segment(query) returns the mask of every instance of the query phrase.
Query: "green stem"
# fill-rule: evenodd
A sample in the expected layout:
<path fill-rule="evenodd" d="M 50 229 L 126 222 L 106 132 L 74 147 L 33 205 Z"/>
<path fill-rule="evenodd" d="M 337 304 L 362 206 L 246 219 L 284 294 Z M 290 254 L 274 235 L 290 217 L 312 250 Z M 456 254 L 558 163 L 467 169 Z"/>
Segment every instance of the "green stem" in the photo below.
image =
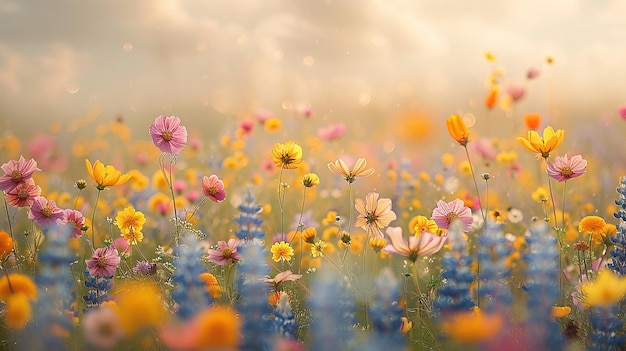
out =
<path fill-rule="evenodd" d="M 282 181 L 283 172 L 284 168 L 281 168 L 279 175 L 278 186 L 278 190 L 279 204 L 281 212 L 281 229 L 282 241 L 285 241 L 284 222 L 284 202 L 285 190 L 287 190 L 283 188 Z"/>
<path fill-rule="evenodd" d="M 99 188 L 98 190 L 92 213 L 91 228 L 91 233 L 92 241 L 91 243 L 92 247 L 92 251 L 95 251 L 95 215 L 101 191 Z"/>
<path fill-rule="evenodd" d="M 8 207 L 8 204 L 6 200 L 5 194 L 3 191 L 3 197 L 5 210 L 6 212 L 8 225 L 9 229 L 9 233 L 11 237 L 12 241 L 13 251 L 17 262 L 17 254 L 18 254 L 16 241 L 14 238 L 12 223 Z"/>
<path fill-rule="evenodd" d="M 546 174 L 548 177 L 549 190 L 550 194 L 550 198 L 552 205 L 554 221 L 554 225 L 556 228 L 557 224 L 557 220 L 555 203 L 553 193 L 551 182 L 551 178 L 546 171 Z M 544 159 L 547 167 L 548 160 L 547 162 L 547 157 L 544 158 Z"/>

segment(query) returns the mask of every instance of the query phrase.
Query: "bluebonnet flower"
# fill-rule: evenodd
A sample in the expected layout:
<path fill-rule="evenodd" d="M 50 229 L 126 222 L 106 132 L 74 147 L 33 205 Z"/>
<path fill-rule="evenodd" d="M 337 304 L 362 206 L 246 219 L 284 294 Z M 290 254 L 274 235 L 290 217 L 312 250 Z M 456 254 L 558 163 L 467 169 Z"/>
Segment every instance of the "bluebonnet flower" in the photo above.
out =
<path fill-rule="evenodd" d="M 204 282 L 200 280 L 200 274 L 204 272 L 204 268 L 200 260 L 203 253 L 197 243 L 197 238 L 191 234 L 187 234 L 182 239 L 181 245 L 177 248 L 178 256 L 174 261 L 176 270 L 171 278 L 175 286 L 172 297 L 179 307 L 177 313 L 182 319 L 187 319 L 193 316 L 198 312 L 208 306 L 213 300 L 206 290 Z"/>
<path fill-rule="evenodd" d="M 87 289 L 87 294 L 82 297 L 83 301 L 86 302 L 86 310 L 99 307 L 103 302 L 109 299 L 108 291 L 109 292 L 113 286 L 112 280 L 113 276 L 105 277 L 95 277 L 91 275 L 87 269 L 83 271 L 84 280 L 84 284 Z"/>
<path fill-rule="evenodd" d="M 255 238 L 259 239 L 263 239 L 265 235 L 261 228 L 263 221 L 258 215 L 262 207 L 257 205 L 255 195 L 254 197 L 249 187 L 244 195 L 243 202 L 237 207 L 241 214 L 233 220 L 239 225 L 239 229 L 235 231 L 235 235 L 240 239 L 245 240 L 251 240 Z"/>
<path fill-rule="evenodd" d="M 527 303 L 529 314 L 526 322 L 529 336 L 528 345 L 531 349 L 561 350 L 563 346 L 563 340 L 559 325 L 553 318 L 550 312 L 556 303 L 559 296 L 558 278 L 559 280 L 558 261 L 559 255 L 556 244 L 556 237 L 551 234 L 549 226 L 545 223 L 539 223 L 530 228 L 530 235 L 527 239 L 529 246 L 529 252 L 524 258 L 528 265 L 527 272 L 528 282 L 524 288 L 528 295 Z"/>
<path fill-rule="evenodd" d="M 591 313 L 590 317 L 591 329 L 589 337 L 591 342 L 587 349 L 588 351 L 619 350 L 626 340 L 626 336 L 622 334 L 618 333 L 622 328 L 623 322 L 619 319 L 617 313 L 619 304 L 613 304 L 606 306 L 595 306 L 591 308 Z"/>
<path fill-rule="evenodd" d="M 281 293 L 279 300 L 274 310 L 274 325 L 276 330 L 278 334 L 285 337 L 289 339 L 295 340 L 297 338 L 296 333 L 298 326 L 298 324 L 296 320 L 286 293 Z"/>
<path fill-rule="evenodd" d="M 488 222 L 484 232 L 478 238 L 480 269 L 478 296 L 481 302 L 481 308 L 487 311 L 508 306 L 512 303 L 512 295 L 506 280 L 510 278 L 511 270 L 505 265 L 505 259 L 511 254 L 512 248 L 506 244 L 506 240 L 502 230 L 503 224 Z"/>
<path fill-rule="evenodd" d="M 310 351 L 347 350 L 352 350 L 356 345 L 353 344 L 355 334 L 353 328 L 356 322 L 354 297 L 350 294 L 348 290 L 350 286 L 348 280 L 344 277 L 338 281 L 336 275 L 328 269 L 323 269 L 318 272 L 312 285 L 311 298 L 308 302 L 311 311 L 312 319 L 312 323 L 310 327 L 311 337 Z"/>
<path fill-rule="evenodd" d="M 374 282 L 375 288 L 375 294 L 369 310 L 373 332 L 361 349 L 370 350 L 403 350 L 406 346 L 406 338 L 401 332 L 403 309 L 398 305 L 399 291 L 399 283 L 392 273 L 391 269 L 385 268 Z"/>
<path fill-rule="evenodd" d="M 448 236 L 450 250 L 444 254 L 441 261 L 443 268 L 442 277 L 444 280 L 444 284 L 438 291 L 438 297 L 433 303 L 435 309 L 438 313 L 445 314 L 462 311 L 467 311 L 476 305 L 475 304 L 470 293 L 470 286 L 473 282 L 475 278 L 471 271 L 472 259 L 467 253 L 467 242 L 462 236 L 462 225 L 458 220 L 449 227 Z"/>
<path fill-rule="evenodd" d="M 238 267 L 239 300 L 236 308 L 243 317 L 242 329 L 243 340 L 241 346 L 241 351 L 247 351 L 270 350 L 272 345 L 270 341 L 273 337 L 273 328 L 272 321 L 270 317 L 272 310 L 267 300 L 269 290 L 269 286 L 263 281 L 263 277 L 269 274 L 269 268 L 265 261 L 267 253 L 257 240 L 247 242 L 241 246 L 242 256 L 242 260 Z"/>
<path fill-rule="evenodd" d="M 620 184 L 617 190 L 619 196 L 615 203 L 618 207 L 618 212 L 613 215 L 621 221 L 616 225 L 617 232 L 615 237 L 611 237 L 610 239 L 614 246 L 610 253 L 612 260 L 606 265 L 616 273 L 622 276 L 626 276 L 626 177 L 624 177 L 620 180 Z"/>

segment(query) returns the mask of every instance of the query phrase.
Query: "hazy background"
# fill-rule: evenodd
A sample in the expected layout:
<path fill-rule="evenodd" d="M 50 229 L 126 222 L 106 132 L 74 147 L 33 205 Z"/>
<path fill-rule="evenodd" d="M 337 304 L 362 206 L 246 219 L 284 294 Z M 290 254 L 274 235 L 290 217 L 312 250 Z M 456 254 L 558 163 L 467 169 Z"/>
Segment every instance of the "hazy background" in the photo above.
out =
<path fill-rule="evenodd" d="M 555 120 L 602 121 L 605 126 L 618 119 L 616 109 L 626 102 L 626 80 L 624 75 L 626 59 L 626 1 L 556 0 L 391 1 L 387 0 L 340 1 L 236 0 L 126 0 L 46 1 L 0 0 L 0 117 L 3 125 L 19 131 L 33 128 L 33 121 L 72 120 L 91 113 L 106 120 L 119 115 L 144 126 L 162 113 L 179 115 L 191 127 L 240 117 L 261 109 L 284 115 L 310 106 L 322 121 L 348 121 L 358 118 L 389 118 L 417 109 L 442 118 L 453 112 L 484 113 L 485 76 L 496 66 L 504 69 L 503 83 L 526 84 L 528 92 L 517 111 L 538 111 Z M 524 76 L 529 67 L 541 69 L 541 75 L 529 85 Z M 494 53 L 498 60 L 491 64 L 483 57 L 486 50 Z M 549 68 L 544 61 L 549 55 L 556 61 Z"/>

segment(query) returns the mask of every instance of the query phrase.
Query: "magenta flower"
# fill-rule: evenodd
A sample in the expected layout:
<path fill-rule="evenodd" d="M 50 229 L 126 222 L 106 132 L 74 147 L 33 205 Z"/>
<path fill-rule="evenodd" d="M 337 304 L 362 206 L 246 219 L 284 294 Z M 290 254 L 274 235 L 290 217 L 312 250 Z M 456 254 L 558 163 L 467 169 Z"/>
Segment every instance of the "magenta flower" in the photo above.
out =
<path fill-rule="evenodd" d="M 69 209 L 64 209 L 65 218 L 65 222 L 73 227 L 73 234 L 75 238 L 81 237 L 83 233 L 82 229 L 85 224 L 85 219 L 81 212 L 77 210 Z"/>
<path fill-rule="evenodd" d="M 0 167 L 4 173 L 4 175 L 0 177 L 0 190 L 4 190 L 5 192 L 9 192 L 19 185 L 25 182 L 32 177 L 35 171 L 38 171 L 37 164 L 35 160 L 31 158 L 30 160 L 26 161 L 23 156 L 20 156 L 20 160 L 11 160 Z"/>
<path fill-rule="evenodd" d="M 237 251 L 238 246 L 240 245 L 241 241 L 237 239 L 231 239 L 227 242 L 223 241 L 219 241 L 217 249 L 208 249 L 208 260 L 215 263 L 219 265 L 223 265 L 229 263 L 231 260 L 235 262 L 241 260 L 241 255 Z"/>
<path fill-rule="evenodd" d="M 158 147 L 162 153 L 163 152 L 177 154 L 181 151 L 187 142 L 187 131 L 185 127 L 180 125 L 180 117 L 161 115 L 155 119 L 154 123 L 150 125 L 149 132 L 153 140 L 154 145 Z"/>
<path fill-rule="evenodd" d="M 113 241 L 112 245 L 118 252 L 118 253 L 129 255 L 131 251 L 131 246 L 128 242 L 124 237 L 119 237 Z"/>
<path fill-rule="evenodd" d="M 457 198 L 457 199 L 447 203 L 442 200 L 437 201 L 437 207 L 433 210 L 431 218 L 441 228 L 448 229 L 451 223 L 455 220 L 460 220 L 464 226 L 464 231 L 469 232 L 473 221 L 471 210 L 465 206 L 463 201 Z"/>
<path fill-rule="evenodd" d="M 112 247 L 105 247 L 96 249 L 92 256 L 90 260 L 85 260 L 89 274 L 94 277 L 112 277 L 115 273 L 120 263 L 120 257 L 117 250 Z"/>
<path fill-rule="evenodd" d="M 439 236 L 431 233 L 425 232 L 415 236 L 411 235 L 407 241 L 403 236 L 402 228 L 398 227 L 388 227 L 386 233 L 390 241 L 391 242 L 382 249 L 388 253 L 398 255 L 405 257 L 414 262 L 416 261 L 418 257 L 430 255 L 439 251 L 443 246 L 448 236 Z"/>
<path fill-rule="evenodd" d="M 213 201 L 217 203 L 221 202 L 226 198 L 226 193 L 224 189 L 224 185 L 223 181 L 219 179 L 216 175 L 212 175 L 208 177 L 204 176 L 202 180 L 202 191 L 204 195 Z"/>
<path fill-rule="evenodd" d="M 52 200 L 48 201 L 45 197 L 41 196 L 34 197 L 34 199 L 29 212 L 28 218 L 35 221 L 42 226 L 48 226 L 53 225 L 57 223 L 57 221 L 63 221 L 65 218 L 65 214 L 63 210 L 57 207 L 55 201 Z"/>
<path fill-rule="evenodd" d="M 566 155 L 562 157 L 556 157 L 554 162 L 547 164 L 547 172 L 550 177 L 560 182 L 566 181 L 573 178 L 577 177 L 585 173 L 587 165 L 587 161 L 583 159 L 581 155 L 576 155 L 569 159 L 566 153 Z"/>
<path fill-rule="evenodd" d="M 41 188 L 35 184 L 34 180 L 31 178 L 21 183 L 14 188 L 6 193 L 6 201 L 11 205 L 17 207 L 22 207 L 31 206 L 33 202 L 36 197 L 41 195 Z"/>

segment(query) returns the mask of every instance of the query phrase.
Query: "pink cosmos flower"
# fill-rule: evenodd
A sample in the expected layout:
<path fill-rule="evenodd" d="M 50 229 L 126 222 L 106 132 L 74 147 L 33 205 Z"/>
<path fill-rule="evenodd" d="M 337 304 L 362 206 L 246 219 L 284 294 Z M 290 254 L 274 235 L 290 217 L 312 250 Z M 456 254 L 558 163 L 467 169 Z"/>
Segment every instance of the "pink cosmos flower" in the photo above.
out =
<path fill-rule="evenodd" d="M 249 120 L 243 120 L 245 121 L 240 122 L 238 126 L 238 134 L 242 137 L 247 137 L 251 135 L 253 131 L 254 126 L 254 122 Z"/>
<path fill-rule="evenodd" d="M 355 226 L 360 227 L 367 231 L 368 235 L 373 235 L 374 237 L 383 238 L 382 231 L 379 229 L 388 226 L 391 222 L 396 219 L 396 214 L 392 210 L 392 201 L 388 198 L 383 198 L 379 199 L 379 194 L 375 192 L 371 192 L 366 195 L 365 200 L 358 198 L 355 202 L 355 207 L 359 214 L 356 219 Z"/>
<path fill-rule="evenodd" d="M 414 235 L 409 236 L 408 241 L 403 237 L 402 227 L 388 227 L 386 233 L 391 243 L 385 246 L 383 250 L 391 254 L 399 255 L 407 258 L 414 262 L 421 256 L 425 256 L 433 254 L 439 251 L 443 246 L 448 236 L 439 236 L 425 231 L 418 235 L 412 236 Z"/>
<path fill-rule="evenodd" d="M 204 176 L 202 180 L 202 191 L 204 195 L 213 201 L 217 203 L 221 202 L 226 198 L 226 193 L 224 189 L 224 185 L 223 181 L 219 179 L 216 175 L 212 175 L 208 177 Z"/>
<path fill-rule="evenodd" d="M 73 232 L 74 237 L 77 238 L 81 237 L 83 233 L 82 229 L 85 223 L 85 219 L 81 212 L 77 210 L 69 209 L 64 209 L 65 218 L 65 222 L 73 227 L 74 231 Z"/>
<path fill-rule="evenodd" d="M 180 125 L 180 117 L 161 115 L 155 119 L 154 123 L 150 125 L 149 132 L 153 140 L 154 145 L 158 147 L 162 153 L 163 152 L 177 154 L 181 151 L 187 142 L 187 132 L 186 127 Z"/>
<path fill-rule="evenodd" d="M 0 178 L 0 190 L 4 190 L 5 192 L 9 192 L 32 177 L 35 171 L 38 171 L 37 164 L 35 160 L 31 158 L 30 160 L 26 161 L 22 155 L 19 160 L 11 160 L 0 167 L 4 173 Z"/>
<path fill-rule="evenodd" d="M 457 198 L 457 199 L 447 203 L 442 200 L 437 201 L 437 206 L 432 213 L 431 219 L 433 219 L 440 228 L 448 229 L 451 223 L 455 220 L 460 220 L 464 226 L 464 231 L 469 232 L 473 221 L 471 210 L 465 206 L 462 200 Z"/>
<path fill-rule="evenodd" d="M 567 154 L 562 157 L 556 157 L 554 162 L 547 164 L 547 172 L 549 176 L 558 181 L 561 182 L 577 177 L 585 173 L 587 165 L 587 161 L 583 159 L 581 155 L 576 155 L 569 159 Z"/>
<path fill-rule="evenodd" d="M 33 200 L 28 216 L 28 218 L 35 221 L 42 226 L 48 226 L 53 225 L 57 223 L 57 221 L 61 221 L 65 219 L 65 214 L 63 210 L 57 207 L 55 201 L 52 200 L 48 201 L 45 197 L 41 196 L 36 196 Z"/>
<path fill-rule="evenodd" d="M 264 282 L 276 286 L 282 282 L 285 281 L 295 281 L 301 278 L 303 276 L 300 274 L 293 274 L 291 270 L 287 270 L 276 274 L 277 275 L 273 278 L 269 278 L 269 277 L 264 278 Z"/>
<path fill-rule="evenodd" d="M 9 204 L 16 207 L 22 207 L 31 206 L 33 202 L 36 197 L 41 195 L 41 188 L 35 184 L 34 180 L 31 178 L 18 185 L 10 191 L 6 193 L 6 199 Z"/>
<path fill-rule="evenodd" d="M 527 70 L 526 75 L 527 79 L 533 79 L 537 78 L 540 74 L 540 70 L 539 69 L 535 67 L 532 67 Z"/>
<path fill-rule="evenodd" d="M 626 105 L 624 105 L 618 108 L 618 113 L 620 117 L 626 119 Z"/>
<path fill-rule="evenodd" d="M 237 239 L 231 239 L 227 242 L 223 241 L 218 241 L 218 245 L 217 249 L 208 249 L 208 260 L 215 263 L 219 265 L 223 265 L 228 263 L 232 260 L 233 261 L 238 261 L 241 259 L 241 255 L 237 251 L 238 246 L 240 245 L 241 241 Z"/>
<path fill-rule="evenodd" d="M 516 102 L 523 98 L 525 94 L 525 89 L 522 85 L 510 84 L 506 89 L 506 94 L 511 97 L 512 101 Z"/>
<path fill-rule="evenodd" d="M 117 251 L 123 255 L 126 254 L 130 254 L 131 249 L 131 245 L 128 242 L 124 237 L 119 237 L 113 241 L 112 245 Z"/>
<path fill-rule="evenodd" d="M 318 128 L 317 133 L 318 137 L 324 140 L 330 141 L 331 140 L 337 139 L 344 135 L 346 128 L 345 123 L 337 123 L 324 128 Z"/>
<path fill-rule="evenodd" d="M 101 307 L 90 309 L 84 314 L 82 324 L 83 330 L 83 334 L 89 344 L 100 349 L 109 349 L 116 345 L 123 335 L 123 331 L 118 318 L 118 315 L 112 306 L 102 306 Z"/>
<path fill-rule="evenodd" d="M 176 194 L 180 195 L 186 189 L 187 185 L 187 183 L 183 180 L 175 180 L 173 184 L 173 188 Z"/>
<path fill-rule="evenodd" d="M 110 277 L 114 275 L 120 263 L 120 257 L 117 250 L 113 247 L 103 247 L 95 250 L 90 260 L 85 260 L 88 270 L 91 276 L 96 277 Z"/>

